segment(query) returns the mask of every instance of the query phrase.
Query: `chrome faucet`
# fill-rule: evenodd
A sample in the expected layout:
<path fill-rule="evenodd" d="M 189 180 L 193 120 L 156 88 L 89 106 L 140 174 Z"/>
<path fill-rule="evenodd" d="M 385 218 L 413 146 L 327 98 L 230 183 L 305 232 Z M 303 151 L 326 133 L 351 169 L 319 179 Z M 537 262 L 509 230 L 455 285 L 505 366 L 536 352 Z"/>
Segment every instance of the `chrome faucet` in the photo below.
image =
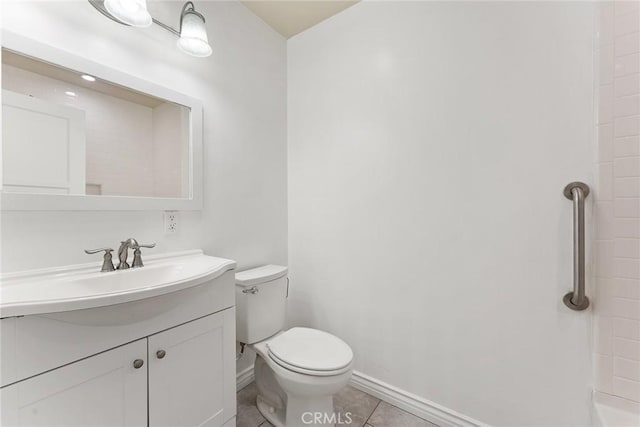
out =
<path fill-rule="evenodd" d="M 116 269 L 121 270 L 131 268 L 127 261 L 128 257 L 128 249 L 137 246 L 138 244 L 136 240 L 132 238 L 122 241 L 120 246 L 118 252 L 119 263 Z"/>
<path fill-rule="evenodd" d="M 131 267 L 136 268 L 144 266 L 141 254 L 141 248 L 153 248 L 157 245 L 155 243 L 144 245 L 139 244 L 135 238 L 130 238 L 122 242 L 118 250 L 118 257 L 119 261 L 118 266 L 114 268 L 112 261 L 112 257 L 111 252 L 114 250 L 110 248 L 104 248 L 92 250 L 85 250 L 85 253 L 90 254 L 94 254 L 105 250 L 102 268 L 101 269 L 102 272 L 107 272 L 111 271 L 128 269 Z M 134 258 L 131 266 L 127 263 L 129 247 L 134 250 Z"/>
<path fill-rule="evenodd" d="M 153 248 L 157 245 L 154 243 L 146 245 L 140 244 L 133 238 L 130 238 L 122 242 L 118 251 L 119 263 L 116 269 L 126 269 L 130 268 L 130 266 L 127 262 L 129 248 L 134 249 L 134 258 L 131 267 L 133 268 L 143 267 L 144 265 L 142 260 L 140 248 Z"/>

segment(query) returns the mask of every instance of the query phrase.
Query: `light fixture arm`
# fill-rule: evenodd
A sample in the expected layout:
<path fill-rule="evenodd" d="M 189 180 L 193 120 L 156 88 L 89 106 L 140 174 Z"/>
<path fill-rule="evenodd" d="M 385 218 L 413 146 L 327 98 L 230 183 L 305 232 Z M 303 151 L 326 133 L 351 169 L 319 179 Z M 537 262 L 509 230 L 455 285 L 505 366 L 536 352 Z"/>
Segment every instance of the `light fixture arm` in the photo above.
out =
<path fill-rule="evenodd" d="M 159 21 L 154 18 L 152 18 L 152 22 L 162 28 L 170 32 L 179 37 L 180 35 L 180 30 L 176 30 L 170 26 L 165 24 L 160 21 Z"/>
<path fill-rule="evenodd" d="M 182 30 L 182 22 L 185 15 L 189 13 L 196 14 L 205 22 L 204 16 L 195 10 L 194 2 L 188 0 L 183 6 L 180 17 L 180 28 L 177 30 L 170 26 L 152 17 L 152 22 L 162 28 L 179 37 Z M 131 26 L 117 19 L 107 11 L 104 5 L 104 0 L 88 0 L 90 4 L 102 14 L 113 21 L 126 26 Z"/>

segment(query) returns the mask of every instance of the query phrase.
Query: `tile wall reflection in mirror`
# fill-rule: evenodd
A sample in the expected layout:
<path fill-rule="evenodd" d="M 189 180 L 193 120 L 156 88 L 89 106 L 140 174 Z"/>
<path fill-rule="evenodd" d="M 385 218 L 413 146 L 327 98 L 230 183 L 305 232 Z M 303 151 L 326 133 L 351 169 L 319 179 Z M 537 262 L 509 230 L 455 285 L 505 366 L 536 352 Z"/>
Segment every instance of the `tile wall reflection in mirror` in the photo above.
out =
<path fill-rule="evenodd" d="M 4 49 L 2 53 L 2 126 L 3 192 L 24 193 L 151 197 L 162 198 L 188 198 L 190 191 L 189 151 L 190 147 L 190 109 L 186 107 L 111 83 L 79 71 L 67 69 Z"/>

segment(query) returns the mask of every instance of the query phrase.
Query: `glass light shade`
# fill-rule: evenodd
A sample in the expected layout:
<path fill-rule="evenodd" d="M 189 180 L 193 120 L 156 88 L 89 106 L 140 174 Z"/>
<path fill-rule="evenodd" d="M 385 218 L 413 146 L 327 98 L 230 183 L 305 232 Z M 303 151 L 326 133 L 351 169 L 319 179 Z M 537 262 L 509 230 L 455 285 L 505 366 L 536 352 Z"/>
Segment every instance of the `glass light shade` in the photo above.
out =
<path fill-rule="evenodd" d="M 181 33 L 177 43 L 178 47 L 187 54 L 198 57 L 206 57 L 212 54 L 212 49 L 208 43 L 208 39 L 204 20 L 201 15 L 191 12 L 186 12 L 182 19 Z"/>
<path fill-rule="evenodd" d="M 108 12 L 119 21 L 135 27 L 149 27 L 152 23 L 152 18 L 147 9 L 146 0 L 105 0 L 104 5 Z"/>

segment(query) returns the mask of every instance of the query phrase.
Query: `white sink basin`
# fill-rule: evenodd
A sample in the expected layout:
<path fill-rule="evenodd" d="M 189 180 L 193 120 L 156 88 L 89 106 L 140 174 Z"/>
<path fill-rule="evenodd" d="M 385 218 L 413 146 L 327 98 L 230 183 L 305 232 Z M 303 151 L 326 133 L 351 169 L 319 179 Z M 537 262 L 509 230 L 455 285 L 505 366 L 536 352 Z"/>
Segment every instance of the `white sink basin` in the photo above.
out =
<path fill-rule="evenodd" d="M 236 266 L 235 261 L 208 256 L 198 250 L 178 253 L 145 257 L 145 267 L 103 273 L 99 271 L 101 263 L 7 274 L 2 276 L 0 287 L 0 317 L 7 317 L 78 310 L 128 302 L 161 295 L 199 285 L 215 278 Z"/>

